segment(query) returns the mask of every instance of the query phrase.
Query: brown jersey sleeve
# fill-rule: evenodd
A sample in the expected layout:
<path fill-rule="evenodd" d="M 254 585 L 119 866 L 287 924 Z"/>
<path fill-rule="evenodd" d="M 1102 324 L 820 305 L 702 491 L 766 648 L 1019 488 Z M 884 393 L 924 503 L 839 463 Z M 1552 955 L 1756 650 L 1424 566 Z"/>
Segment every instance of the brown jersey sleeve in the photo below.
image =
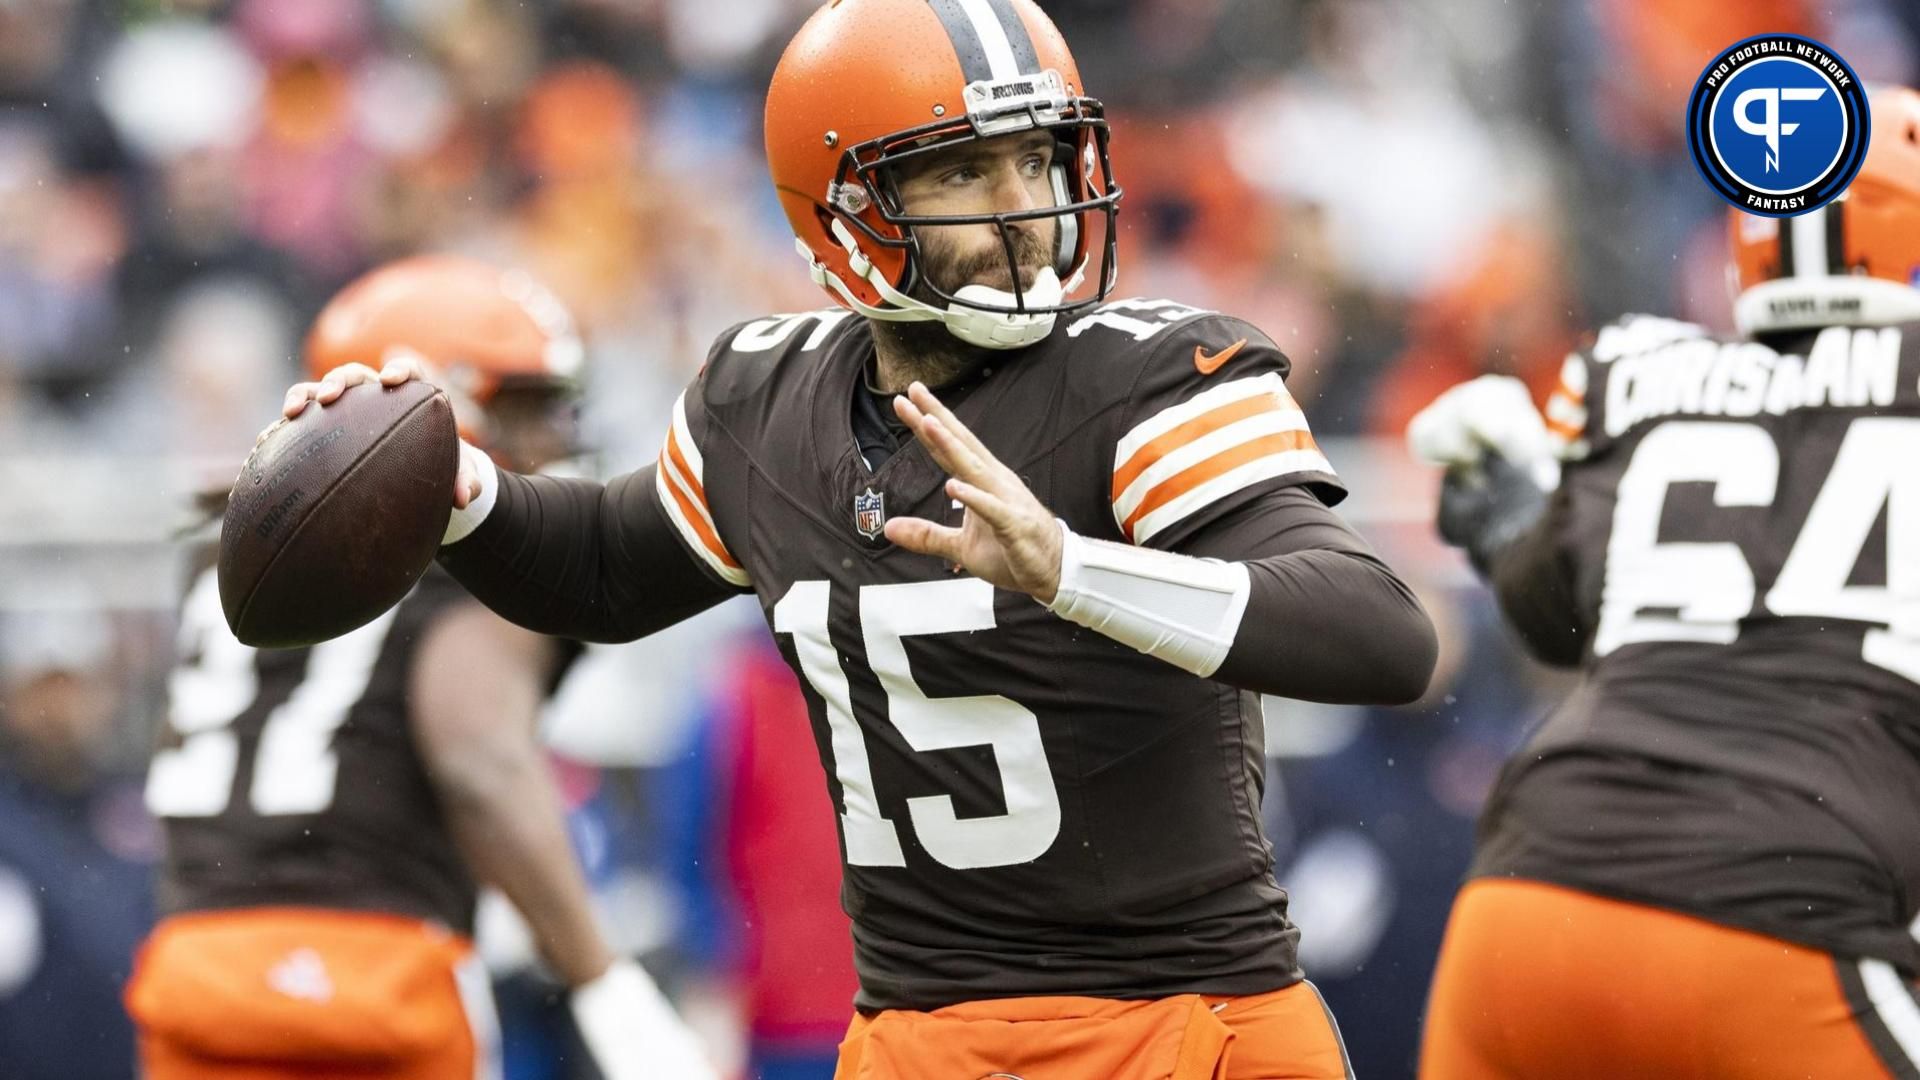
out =
<path fill-rule="evenodd" d="M 717 338 L 700 373 L 674 403 L 668 433 L 655 463 L 605 483 L 501 473 L 494 509 L 470 536 L 441 550 L 440 561 L 474 596 L 511 621 L 538 632 L 586 641 L 624 643 L 663 629 L 749 589 L 750 580 L 720 536 L 709 501 L 706 455 L 710 431 L 706 409 L 707 372 L 741 328 L 734 326 Z"/>
<path fill-rule="evenodd" d="M 1632 317 L 1603 330 L 1598 343 L 1569 354 L 1546 404 L 1545 423 L 1563 462 L 1560 484 L 1546 496 L 1545 507 L 1525 529 L 1507 536 L 1489 535 L 1483 545 L 1466 544 L 1476 567 L 1494 592 L 1504 616 L 1527 651 L 1543 664 L 1575 668 L 1583 662 L 1593 627 L 1591 615 L 1581 603 L 1573 546 L 1567 541 L 1573 530 L 1573 493 L 1583 475 L 1614 453 L 1614 442 L 1602 420 L 1604 397 L 1589 402 L 1589 390 L 1595 379 L 1595 354 L 1604 348 L 1609 358 L 1642 342 L 1664 342 L 1689 330 L 1682 324 Z M 1526 480 L 1523 474 L 1513 473 L 1506 480 Z"/>
<path fill-rule="evenodd" d="M 1155 339 L 1129 389 L 1112 431 L 1111 477 L 1106 486 L 1114 524 L 1123 539 L 1137 545 L 1244 563 L 1251 581 L 1250 596 L 1232 647 L 1212 678 L 1240 689 L 1328 702 L 1400 703 L 1420 696 L 1430 677 L 1436 650 L 1431 622 L 1411 592 L 1330 508 L 1346 491 L 1313 437 L 1303 412 L 1285 386 L 1291 363 L 1267 335 L 1242 319 L 1210 313 L 1180 323 Z"/>
<path fill-rule="evenodd" d="M 502 471 L 496 504 L 482 525 L 468 538 L 441 550 L 440 561 L 474 596 L 511 621 L 535 631 L 588 641 L 624 642 L 648 635 L 715 605 L 739 592 L 692 555 L 661 502 L 654 464 L 603 485 L 589 481 L 522 476 Z"/>
<path fill-rule="evenodd" d="M 1570 516 L 1569 490 L 1565 484 L 1549 498 L 1547 509 L 1531 528 L 1490 556 L 1487 576 L 1505 617 L 1529 652 L 1541 661 L 1554 666 L 1573 667 L 1581 664 L 1592 628 L 1579 603 L 1570 552 L 1562 541 Z"/>
<path fill-rule="evenodd" d="M 1424 694 L 1438 654 L 1433 625 L 1412 591 L 1343 520 L 1306 487 L 1295 486 L 1273 491 L 1211 520 L 1182 544 L 1181 553 L 1243 562 L 1251 579 L 1251 594 L 1233 645 L 1213 678 L 1242 689 L 1299 699 L 1343 703 L 1400 704 Z"/>

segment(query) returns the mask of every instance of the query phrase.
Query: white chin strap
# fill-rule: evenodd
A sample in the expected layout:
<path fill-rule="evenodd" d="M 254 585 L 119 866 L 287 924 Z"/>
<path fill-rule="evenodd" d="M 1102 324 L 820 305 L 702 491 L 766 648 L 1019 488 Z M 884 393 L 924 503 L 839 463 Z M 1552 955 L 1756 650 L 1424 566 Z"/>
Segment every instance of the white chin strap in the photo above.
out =
<path fill-rule="evenodd" d="M 1020 314 L 987 310 L 967 302 L 1010 308 L 1018 303 L 1013 293 L 972 283 L 958 291 L 955 302 L 943 310 L 897 291 L 864 254 L 845 223 L 836 219 L 831 226 L 834 236 L 847 251 L 852 271 L 880 292 L 888 306 L 880 307 L 862 302 L 839 276 L 817 261 L 804 241 L 796 239 L 796 250 L 808 261 L 813 282 L 833 291 L 851 308 L 865 317 L 887 321 L 940 321 L 958 339 L 978 347 L 1000 350 L 1023 348 L 1047 338 L 1057 317 L 1052 311 Z M 1027 306 L 1046 308 L 1057 306 L 1084 279 L 1084 260 L 1064 285 L 1050 266 L 1037 272 L 1033 284 L 1023 291 Z"/>
<path fill-rule="evenodd" d="M 1787 277 L 1761 283 L 1743 291 L 1735 303 L 1735 324 L 1743 334 L 1842 325 L 1883 325 L 1920 320 L 1920 290 L 1891 280 L 1851 275 L 1833 275 L 1821 277 Z"/>

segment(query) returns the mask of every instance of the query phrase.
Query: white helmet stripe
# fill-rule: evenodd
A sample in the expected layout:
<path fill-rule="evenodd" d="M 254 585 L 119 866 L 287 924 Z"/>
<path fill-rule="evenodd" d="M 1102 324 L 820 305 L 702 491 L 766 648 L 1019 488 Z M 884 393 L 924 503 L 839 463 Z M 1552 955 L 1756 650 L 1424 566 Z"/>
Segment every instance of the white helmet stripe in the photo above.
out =
<path fill-rule="evenodd" d="M 1004 31 L 992 17 L 990 11 L 979 11 L 967 0 L 927 0 L 928 5 L 940 21 L 952 44 L 966 84 L 1001 80 L 1017 73 L 1013 65 L 1011 48 L 1007 43 Z M 988 46 L 983 23 L 994 28 L 996 46 Z"/>
<path fill-rule="evenodd" d="M 1796 277 L 1824 277 L 1830 272 L 1829 265 L 1827 207 L 1822 207 L 1788 219 L 1784 223 L 1791 232 L 1791 244 L 1792 266 L 1783 268 L 1789 274 Z"/>
<path fill-rule="evenodd" d="M 995 81 L 1017 78 L 1022 72 L 1006 30 L 987 0 L 958 0 L 958 5 L 971 24 L 989 63 L 990 78 Z"/>

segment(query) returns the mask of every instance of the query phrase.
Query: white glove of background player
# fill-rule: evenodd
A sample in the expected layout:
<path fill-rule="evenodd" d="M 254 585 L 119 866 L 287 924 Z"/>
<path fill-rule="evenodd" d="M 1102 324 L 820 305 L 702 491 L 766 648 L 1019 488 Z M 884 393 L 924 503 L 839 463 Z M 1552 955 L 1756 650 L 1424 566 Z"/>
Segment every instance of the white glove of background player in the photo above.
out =
<path fill-rule="evenodd" d="M 1437 502 L 1437 526 L 1444 540 L 1466 551 L 1475 568 L 1490 575 L 1496 556 L 1537 522 L 1547 505 L 1546 494 L 1558 485 L 1560 467 L 1552 452 L 1553 443 L 1525 385 L 1511 376 L 1485 375 L 1449 389 L 1412 419 L 1408 428 L 1408 447 L 1415 457 L 1447 467 Z"/>
<path fill-rule="evenodd" d="M 720 1080 L 694 1032 L 684 1023 L 647 973 L 636 962 L 617 960 L 603 975 L 574 989 L 569 996 L 570 1011 L 591 1055 L 607 1080 Z"/>
<path fill-rule="evenodd" d="M 1477 468 L 1490 450 L 1531 475 L 1545 491 L 1558 486 L 1558 467 L 1551 438 L 1525 384 L 1509 375 L 1485 375 L 1448 389 L 1414 417 L 1407 428 L 1408 449 L 1416 458 L 1438 466 Z"/>

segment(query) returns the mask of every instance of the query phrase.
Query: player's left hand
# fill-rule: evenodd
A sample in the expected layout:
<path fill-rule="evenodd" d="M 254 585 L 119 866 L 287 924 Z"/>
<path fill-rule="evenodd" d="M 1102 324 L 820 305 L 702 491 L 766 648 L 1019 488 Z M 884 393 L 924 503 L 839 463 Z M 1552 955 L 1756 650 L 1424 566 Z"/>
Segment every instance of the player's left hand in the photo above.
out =
<path fill-rule="evenodd" d="M 944 490 L 966 510 L 958 529 L 913 516 L 887 520 L 883 532 L 890 542 L 916 552 L 938 556 L 997 587 L 1027 593 L 1043 603 L 1051 603 L 1058 588 L 1063 544 L 1057 521 L 1017 475 L 1000 461 L 920 381 L 892 401 L 897 414 L 950 477 Z"/>

